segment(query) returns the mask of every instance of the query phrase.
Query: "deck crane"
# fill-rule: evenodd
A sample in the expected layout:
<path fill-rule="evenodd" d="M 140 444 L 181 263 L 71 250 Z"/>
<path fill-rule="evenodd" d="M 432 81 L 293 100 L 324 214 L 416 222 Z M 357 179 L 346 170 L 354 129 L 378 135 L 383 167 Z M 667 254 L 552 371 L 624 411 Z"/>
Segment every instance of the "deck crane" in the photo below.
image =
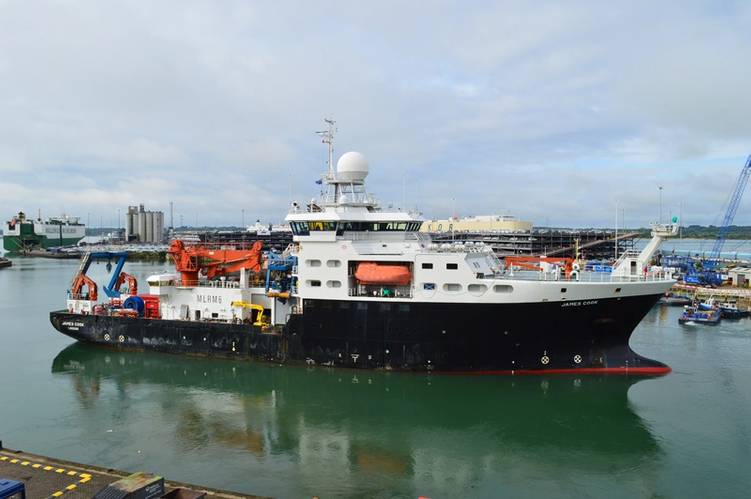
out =
<path fill-rule="evenodd" d="M 235 272 L 239 272 L 243 268 L 254 273 L 261 272 L 263 241 L 257 241 L 248 249 L 238 249 L 220 246 L 214 247 L 201 244 L 193 245 L 186 245 L 182 240 L 174 239 L 167 252 L 174 260 L 176 269 L 181 275 L 181 283 L 185 286 L 193 286 L 197 284 L 201 273 L 205 274 L 209 280 Z"/>
<path fill-rule="evenodd" d="M 721 273 L 716 270 L 719 263 L 720 256 L 727 237 L 730 226 L 731 226 L 751 174 L 751 155 L 749 155 L 743 168 L 737 179 L 715 241 L 708 259 L 704 261 L 704 266 L 701 272 L 697 272 L 690 269 L 689 273 L 686 277 L 686 282 L 692 284 L 705 284 L 718 285 L 722 284 L 722 278 Z"/>
<path fill-rule="evenodd" d="M 134 277 L 121 271 L 128 256 L 127 252 L 86 252 L 83 257 L 78 270 L 71 284 L 70 291 L 72 299 L 87 299 L 92 301 L 96 301 L 98 297 L 98 291 L 96 283 L 90 278 L 86 274 L 90 266 L 93 261 L 108 261 L 108 271 L 111 265 L 110 261 L 116 259 L 115 269 L 108 284 L 103 289 L 106 295 L 110 298 L 117 298 L 121 296 L 120 287 L 127 282 L 129 287 L 128 294 L 136 294 L 137 290 L 137 281 Z"/>

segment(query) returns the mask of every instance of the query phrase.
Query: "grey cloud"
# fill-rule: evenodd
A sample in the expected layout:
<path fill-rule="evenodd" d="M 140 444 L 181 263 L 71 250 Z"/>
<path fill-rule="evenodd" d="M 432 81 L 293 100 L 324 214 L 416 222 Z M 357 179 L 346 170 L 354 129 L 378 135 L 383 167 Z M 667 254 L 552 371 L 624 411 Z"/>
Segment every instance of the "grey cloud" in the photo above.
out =
<path fill-rule="evenodd" d="M 697 222 L 711 222 L 732 180 L 718 177 L 716 164 L 731 178 L 740 167 L 751 133 L 749 100 L 743 98 L 749 70 L 743 58 L 751 46 L 747 32 L 749 8 L 742 3 L 718 7 L 709 2 L 685 2 L 679 7 L 646 3 L 606 3 L 440 2 L 430 4 L 323 2 L 316 3 L 182 2 L 4 2 L 0 4 L 0 168 L 7 194 L 0 198 L 0 212 L 10 215 L 32 199 L 46 211 L 108 212 L 142 201 L 165 209 L 171 199 L 191 224 L 197 211 L 201 223 L 236 223 L 241 208 L 253 218 L 283 218 L 290 192 L 299 199 L 310 199 L 326 153 L 314 133 L 324 115 L 335 115 L 340 125 L 336 150 L 361 149 L 370 159 L 372 187 L 381 198 L 400 201 L 405 178 L 410 202 L 432 216 L 448 216 L 447 197 L 456 197 L 462 214 L 506 210 L 541 223 L 546 219 L 562 225 L 610 225 L 616 197 L 638 224 L 647 224 L 656 212 L 654 185 L 669 178 Z"/>

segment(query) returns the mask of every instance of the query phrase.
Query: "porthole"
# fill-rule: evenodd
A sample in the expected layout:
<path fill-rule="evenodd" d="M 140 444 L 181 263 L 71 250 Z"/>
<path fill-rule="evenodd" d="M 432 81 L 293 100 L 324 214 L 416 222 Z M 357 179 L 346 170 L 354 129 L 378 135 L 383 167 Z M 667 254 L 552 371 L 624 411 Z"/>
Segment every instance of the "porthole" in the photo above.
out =
<path fill-rule="evenodd" d="M 317 259 L 310 259 L 306 260 L 306 265 L 310 267 L 320 267 L 321 265 L 321 261 Z"/>
<path fill-rule="evenodd" d="M 326 282 L 328 288 L 340 288 L 341 286 L 341 281 L 337 280 L 328 280 L 327 283 Z"/>
<path fill-rule="evenodd" d="M 492 290 L 496 293 L 509 293 L 513 292 L 513 287 L 510 285 L 495 285 Z"/>
<path fill-rule="evenodd" d="M 468 291 L 473 294 L 475 295 L 479 295 L 483 294 L 487 291 L 488 287 L 484 284 L 470 284 L 468 287 Z"/>
<path fill-rule="evenodd" d="M 306 283 L 308 286 L 313 287 L 320 287 L 321 285 L 321 281 L 319 280 L 307 280 Z"/>
<path fill-rule="evenodd" d="M 327 266 L 330 268 L 336 268 L 341 267 L 342 263 L 340 260 L 327 260 Z"/>
<path fill-rule="evenodd" d="M 461 284 L 455 283 L 445 283 L 443 286 L 443 290 L 447 292 L 459 292 L 463 289 L 462 288 Z"/>

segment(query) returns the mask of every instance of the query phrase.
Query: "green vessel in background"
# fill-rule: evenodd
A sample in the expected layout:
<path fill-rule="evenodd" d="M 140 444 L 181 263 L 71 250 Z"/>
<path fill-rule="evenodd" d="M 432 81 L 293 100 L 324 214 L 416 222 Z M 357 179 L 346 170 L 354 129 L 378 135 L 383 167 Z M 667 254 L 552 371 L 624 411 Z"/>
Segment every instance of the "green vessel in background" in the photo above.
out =
<path fill-rule="evenodd" d="M 57 217 L 51 217 L 46 220 L 42 220 L 41 216 L 36 219 L 28 219 L 23 211 L 19 213 L 3 225 L 3 245 L 5 250 L 9 252 L 19 252 L 31 249 L 44 249 L 52 247 L 72 245 L 78 243 L 85 235 L 85 225 L 79 222 L 79 218 L 65 215 Z"/>

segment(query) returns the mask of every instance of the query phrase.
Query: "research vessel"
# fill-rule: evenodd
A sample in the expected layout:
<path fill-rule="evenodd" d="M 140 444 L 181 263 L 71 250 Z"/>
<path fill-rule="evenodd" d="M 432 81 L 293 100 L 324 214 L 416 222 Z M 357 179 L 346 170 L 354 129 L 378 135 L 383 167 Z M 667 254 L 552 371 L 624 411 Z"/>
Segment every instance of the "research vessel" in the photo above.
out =
<path fill-rule="evenodd" d="M 85 226 L 78 217 L 64 215 L 43 220 L 40 215 L 37 219 L 28 219 L 24 212 L 20 212 L 4 224 L 3 231 L 3 245 L 5 250 L 11 252 L 19 252 L 31 249 L 47 248 L 72 245 L 77 243 L 85 237 Z"/>
<path fill-rule="evenodd" d="M 420 229 L 423 218 L 416 212 L 382 208 L 364 186 L 370 167 L 362 154 L 346 152 L 333 168 L 333 152 L 329 148 L 329 170 L 321 177 L 321 197 L 303 205 L 293 203 L 286 220 L 293 231 L 293 242 L 282 252 L 265 250 L 262 242 L 242 245 L 172 242 L 169 252 L 175 264 L 175 272 L 148 277 L 149 293 L 138 294 L 136 279 L 123 273 L 124 254 L 88 254 L 70 288 L 66 309 L 50 313 L 55 329 L 78 340 L 117 348 L 257 359 L 281 363 L 298 362 L 313 366 L 465 373 L 597 373 L 664 374 L 671 368 L 633 352 L 628 341 L 637 324 L 675 281 L 660 268 L 649 265 L 662 240 L 677 233 L 677 224 L 654 224 L 651 240 L 641 252 L 630 250 L 621 255 L 610 273 L 590 272 L 569 259 L 521 257 L 500 259 L 485 244 L 436 244 Z M 110 300 L 99 304 L 96 285 L 85 272 L 95 258 L 118 260 L 110 281 L 104 290 Z"/>

